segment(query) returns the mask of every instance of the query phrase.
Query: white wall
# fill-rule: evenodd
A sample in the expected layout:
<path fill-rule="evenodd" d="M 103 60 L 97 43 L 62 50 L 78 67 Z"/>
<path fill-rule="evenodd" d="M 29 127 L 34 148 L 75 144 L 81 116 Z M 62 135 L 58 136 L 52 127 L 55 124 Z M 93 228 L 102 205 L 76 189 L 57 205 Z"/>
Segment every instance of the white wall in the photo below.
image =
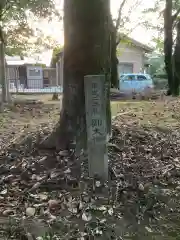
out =
<path fill-rule="evenodd" d="M 28 88 L 43 88 L 43 72 L 42 67 L 38 66 L 27 66 L 27 82 Z M 31 75 L 30 72 L 31 71 L 35 72 L 34 75 Z M 36 72 L 37 70 L 37 75 L 35 74 Z"/>
<path fill-rule="evenodd" d="M 133 72 L 136 73 L 140 72 L 144 67 L 144 51 L 139 48 L 128 46 L 124 44 L 120 44 L 118 50 L 118 57 L 119 63 L 132 63 L 133 65 Z"/>

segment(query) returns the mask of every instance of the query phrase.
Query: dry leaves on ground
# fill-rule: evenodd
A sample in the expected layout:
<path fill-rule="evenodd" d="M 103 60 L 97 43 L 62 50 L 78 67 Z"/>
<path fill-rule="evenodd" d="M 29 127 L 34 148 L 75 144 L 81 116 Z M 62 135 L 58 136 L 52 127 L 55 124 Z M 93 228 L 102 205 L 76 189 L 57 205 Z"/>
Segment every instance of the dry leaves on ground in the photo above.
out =
<path fill-rule="evenodd" d="M 73 152 L 55 152 L 39 150 L 33 142 L 37 140 L 34 134 L 31 139 L 32 143 L 24 153 L 25 144 L 19 145 L 18 149 L 8 148 L 1 156 L 1 162 L 0 171 L 1 175 L 0 184 L 0 211 L 4 221 L 9 217 L 13 221 L 17 221 L 22 230 L 21 234 L 25 236 L 29 233 L 37 239 L 43 235 L 50 236 L 54 239 L 98 239 L 175 239 L 179 236 L 180 192 L 180 134 L 177 128 L 179 124 L 177 120 L 173 128 L 168 129 L 168 124 L 156 127 L 156 118 L 151 118 L 152 111 L 162 110 L 166 115 L 174 109 L 175 115 L 179 108 L 178 101 L 166 103 L 143 102 L 141 106 L 145 119 L 150 118 L 153 124 L 148 124 L 145 120 L 139 122 L 139 109 L 137 105 L 134 109 L 133 104 L 124 105 L 127 114 L 121 115 L 113 121 L 113 138 L 108 146 L 109 152 L 110 182 L 103 184 L 99 178 L 93 180 L 88 178 L 87 165 L 87 156 L 76 157 Z M 17 240 L 20 233 L 16 230 L 8 230 L 2 222 L 1 234 L 11 233 Z M 48 133 L 48 124 L 41 127 L 42 136 L 45 128 Z"/>

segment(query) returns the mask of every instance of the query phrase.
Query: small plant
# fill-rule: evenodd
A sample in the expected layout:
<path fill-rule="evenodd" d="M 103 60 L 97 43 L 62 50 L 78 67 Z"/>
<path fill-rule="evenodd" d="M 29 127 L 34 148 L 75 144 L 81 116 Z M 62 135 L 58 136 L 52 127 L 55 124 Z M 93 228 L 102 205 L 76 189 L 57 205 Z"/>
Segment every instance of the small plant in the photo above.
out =
<path fill-rule="evenodd" d="M 59 100 L 58 99 L 58 93 L 53 93 L 52 100 L 53 101 Z"/>
<path fill-rule="evenodd" d="M 46 232 L 44 236 L 41 236 L 37 237 L 37 240 L 58 240 L 61 238 L 59 237 L 53 232 Z"/>

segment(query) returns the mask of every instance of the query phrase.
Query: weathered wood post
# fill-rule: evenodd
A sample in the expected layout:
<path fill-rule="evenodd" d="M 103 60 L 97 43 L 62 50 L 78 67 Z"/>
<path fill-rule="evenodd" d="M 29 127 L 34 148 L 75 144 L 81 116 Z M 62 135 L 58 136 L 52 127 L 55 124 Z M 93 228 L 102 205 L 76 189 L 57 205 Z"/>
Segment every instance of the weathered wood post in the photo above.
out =
<path fill-rule="evenodd" d="M 105 75 L 89 75 L 84 77 L 85 98 L 86 114 L 87 138 L 87 150 L 88 154 L 89 174 L 90 177 L 94 177 L 94 175 L 97 175 L 105 180 L 109 179 L 108 178 L 108 159 L 106 142 L 107 134 L 107 129 L 106 122 L 107 124 L 106 115 L 106 95 L 107 97 L 106 90 L 106 83 L 105 85 L 106 80 Z"/>

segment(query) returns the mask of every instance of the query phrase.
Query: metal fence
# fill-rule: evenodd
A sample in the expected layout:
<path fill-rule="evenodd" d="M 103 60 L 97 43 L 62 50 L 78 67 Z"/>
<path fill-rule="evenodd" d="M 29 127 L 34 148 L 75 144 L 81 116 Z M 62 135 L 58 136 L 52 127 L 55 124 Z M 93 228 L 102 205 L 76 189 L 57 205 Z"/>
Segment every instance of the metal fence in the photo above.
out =
<path fill-rule="evenodd" d="M 33 93 L 62 93 L 62 85 L 60 85 L 60 81 L 58 81 L 58 79 L 56 75 L 57 70 L 54 68 L 44 68 L 37 66 L 8 66 L 6 69 L 6 76 L 7 82 L 9 85 L 9 89 L 10 93 Z"/>

